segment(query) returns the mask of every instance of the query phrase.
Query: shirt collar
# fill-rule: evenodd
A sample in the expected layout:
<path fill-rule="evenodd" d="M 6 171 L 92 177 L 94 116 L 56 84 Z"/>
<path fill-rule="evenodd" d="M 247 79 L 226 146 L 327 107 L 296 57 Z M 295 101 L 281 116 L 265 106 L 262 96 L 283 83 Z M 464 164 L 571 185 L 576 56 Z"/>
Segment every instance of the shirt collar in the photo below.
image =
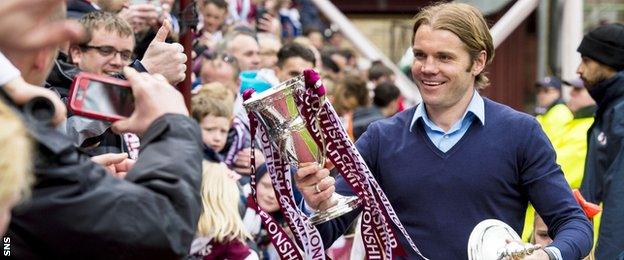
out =
<path fill-rule="evenodd" d="M 475 90 L 472 97 L 470 102 L 460 121 L 464 120 L 469 114 L 471 114 L 478 118 L 480 123 L 483 125 L 485 124 L 484 105 L 484 101 L 480 94 Z M 431 122 L 428 116 L 423 102 L 417 105 L 414 115 L 410 124 L 410 132 L 414 127 L 414 125 L 419 118 L 423 118 L 424 122 Z"/>

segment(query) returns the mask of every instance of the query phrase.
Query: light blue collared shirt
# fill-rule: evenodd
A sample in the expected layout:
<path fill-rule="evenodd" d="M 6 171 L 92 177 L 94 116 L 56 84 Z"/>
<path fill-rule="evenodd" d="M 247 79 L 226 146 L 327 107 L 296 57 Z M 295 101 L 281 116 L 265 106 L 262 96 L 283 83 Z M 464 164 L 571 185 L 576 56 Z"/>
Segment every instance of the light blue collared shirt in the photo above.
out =
<path fill-rule="evenodd" d="M 410 127 L 410 131 L 413 131 L 416 121 L 420 118 L 422 118 L 425 127 L 424 127 L 428 137 L 437 148 L 443 152 L 446 152 L 452 148 L 463 136 L 465 134 L 476 117 L 483 126 L 485 124 L 484 109 L 484 103 L 483 99 L 476 90 L 474 93 L 468 106 L 462 118 L 457 122 L 446 132 L 430 120 L 426 112 L 425 107 L 422 102 L 416 108 Z"/>

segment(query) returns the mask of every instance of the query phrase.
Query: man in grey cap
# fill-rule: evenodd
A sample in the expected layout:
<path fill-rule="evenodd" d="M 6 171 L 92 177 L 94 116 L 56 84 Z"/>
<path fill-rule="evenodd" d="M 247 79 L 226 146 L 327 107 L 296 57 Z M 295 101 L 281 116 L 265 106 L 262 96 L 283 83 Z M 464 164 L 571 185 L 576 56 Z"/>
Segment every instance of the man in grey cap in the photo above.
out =
<path fill-rule="evenodd" d="M 582 194 L 589 201 L 596 203 L 603 203 L 603 213 L 600 226 L 596 251 L 596 259 L 621 259 L 624 255 L 624 210 L 624 86 L 624 25 L 616 23 L 600 26 L 586 34 L 577 50 L 582 55 L 582 61 L 577 70 L 587 89 L 598 106 L 595 116 L 595 121 L 589 131 L 588 152 L 586 157 L 585 172 L 581 187 Z"/>

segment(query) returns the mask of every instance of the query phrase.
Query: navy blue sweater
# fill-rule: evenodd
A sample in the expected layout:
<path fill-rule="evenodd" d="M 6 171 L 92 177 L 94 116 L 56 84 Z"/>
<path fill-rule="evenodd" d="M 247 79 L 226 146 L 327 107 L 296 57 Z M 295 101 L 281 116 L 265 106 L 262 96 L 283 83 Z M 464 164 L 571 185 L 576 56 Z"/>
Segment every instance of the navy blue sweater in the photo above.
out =
<path fill-rule="evenodd" d="M 475 120 L 461 140 L 446 153 L 440 151 L 427 137 L 420 119 L 411 132 L 409 128 L 415 109 L 409 109 L 390 118 L 373 123 L 357 142 L 356 146 L 388 197 L 403 224 L 423 255 L 431 259 L 467 259 L 467 242 L 472 229 L 482 220 L 490 218 L 498 219 L 510 225 L 518 233 L 522 232 L 527 202 L 531 202 L 549 227 L 549 234 L 555 239 L 552 245 L 560 249 L 564 259 L 579 259 L 588 254 L 592 244 L 592 227 L 573 197 L 560 168 L 555 162 L 555 153 L 549 141 L 534 118 L 484 98 L 485 106 L 485 126 Z M 355 217 L 356 211 L 318 226 L 327 246 L 340 235 Z M 345 181 L 340 177 L 337 184 L 337 191 L 342 194 L 352 194 Z M 410 259 L 417 257 L 397 231 Z"/>

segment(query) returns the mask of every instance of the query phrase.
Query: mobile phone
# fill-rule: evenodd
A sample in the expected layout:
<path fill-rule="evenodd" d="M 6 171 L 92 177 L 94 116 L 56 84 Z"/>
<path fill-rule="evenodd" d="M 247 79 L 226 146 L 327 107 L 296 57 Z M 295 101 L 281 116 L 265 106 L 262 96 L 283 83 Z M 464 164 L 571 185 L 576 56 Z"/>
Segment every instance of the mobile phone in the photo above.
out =
<path fill-rule="evenodd" d="M 158 15 L 159 16 L 161 15 L 163 11 L 162 4 L 160 0 L 131 0 L 130 3 L 131 5 L 148 4 L 152 4 L 155 8 Z"/>
<path fill-rule="evenodd" d="M 259 25 L 261 20 L 264 19 L 264 15 L 268 12 L 267 11 L 266 9 L 262 7 L 258 7 L 256 10 L 256 30 L 259 32 L 264 32 L 265 30 L 259 28 L 258 25 Z"/>
<path fill-rule="evenodd" d="M 71 112 L 77 115 L 93 119 L 112 122 L 129 117 L 134 110 L 134 98 L 128 81 L 107 76 L 103 76 L 82 72 L 76 76 L 70 89 L 68 107 Z"/>

